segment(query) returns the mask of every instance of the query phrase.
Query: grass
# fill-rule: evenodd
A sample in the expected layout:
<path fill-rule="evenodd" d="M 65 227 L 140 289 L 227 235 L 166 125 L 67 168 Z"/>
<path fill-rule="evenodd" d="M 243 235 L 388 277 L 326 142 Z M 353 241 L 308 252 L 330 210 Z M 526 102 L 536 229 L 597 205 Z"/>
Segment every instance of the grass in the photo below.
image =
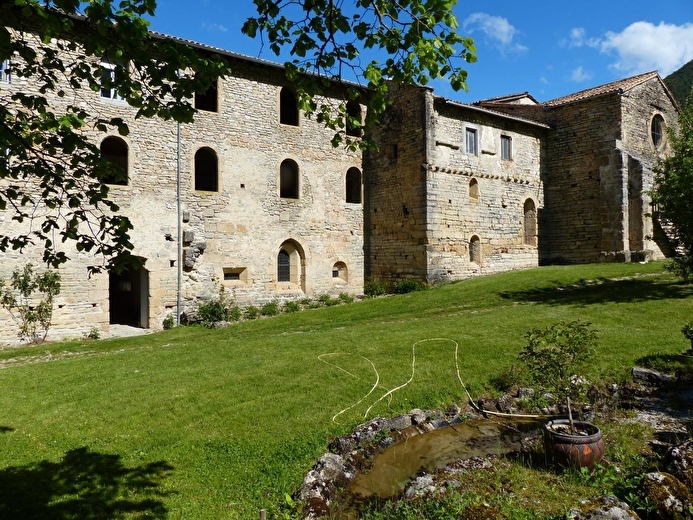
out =
<path fill-rule="evenodd" d="M 635 359 L 682 352 L 690 346 L 679 330 L 693 316 L 693 287 L 677 283 L 658 263 L 549 267 L 474 279 L 419 292 L 241 322 L 225 329 L 179 328 L 142 337 L 100 341 L 76 341 L 0 350 L 0 387 L 0 517 L 47 518 L 71 517 L 236 519 L 258 518 L 261 507 L 267 509 L 271 518 L 281 513 L 285 493 L 292 493 L 333 436 L 344 434 L 364 419 L 364 414 L 385 392 L 405 383 L 411 375 L 412 344 L 422 339 L 447 338 L 460 343 L 460 374 L 472 393 L 493 392 L 489 380 L 516 363 L 527 329 L 578 318 L 592 322 L 599 335 L 598 353 L 585 374 L 592 378 L 626 379 Z M 415 407 L 432 408 L 466 400 L 456 379 L 452 345 L 449 341 L 429 341 L 418 347 L 415 381 L 372 407 L 368 417 L 397 414 Z M 379 388 L 365 400 L 376 378 L 372 365 L 378 370 Z M 332 416 L 344 410 L 335 424 Z"/>

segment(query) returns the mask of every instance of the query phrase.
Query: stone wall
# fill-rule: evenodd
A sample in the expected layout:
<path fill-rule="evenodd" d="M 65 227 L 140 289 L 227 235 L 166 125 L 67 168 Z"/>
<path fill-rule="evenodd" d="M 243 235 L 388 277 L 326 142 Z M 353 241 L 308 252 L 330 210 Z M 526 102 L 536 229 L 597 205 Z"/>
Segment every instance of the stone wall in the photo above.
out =
<path fill-rule="evenodd" d="M 429 122 L 427 108 L 430 91 L 426 89 L 404 88 L 394 88 L 392 94 L 395 102 L 381 118 L 381 124 L 374 132 L 374 138 L 379 147 L 379 152 L 369 152 L 364 155 L 364 169 L 367 173 L 365 210 L 367 275 L 380 280 L 393 280 L 406 279 L 427 280 L 426 229 L 427 215 L 425 187 L 426 127 Z"/>
<path fill-rule="evenodd" d="M 437 98 L 434 107 L 434 121 L 429 125 L 430 147 L 426 176 L 426 185 L 428 216 L 428 282 L 456 280 L 479 274 L 487 274 L 515 269 L 535 267 L 539 264 L 536 230 L 536 216 L 543 206 L 543 189 L 540 178 L 541 156 L 541 137 L 545 129 L 538 125 L 513 119 Z M 465 132 L 468 127 L 476 131 L 479 149 L 475 156 L 465 152 Z M 470 240 L 477 236 L 481 247 L 480 261 L 472 261 L 470 255 Z M 511 154 L 508 160 L 501 157 L 501 137 L 509 140 Z M 533 208 L 527 218 L 535 222 L 525 226 L 525 203 Z M 532 236 L 524 236 L 527 228 Z"/>
<path fill-rule="evenodd" d="M 97 91 L 68 91 L 75 99 L 49 99 L 59 112 L 62 103 L 76 100 L 95 114 L 119 115 L 129 123 L 130 135 L 122 138 L 128 146 L 128 186 L 110 186 L 112 198 L 135 226 L 131 234 L 134 254 L 145 260 L 148 288 L 141 305 L 148 310 L 137 325 L 158 330 L 167 316 L 175 315 L 177 295 L 178 251 L 177 245 L 178 223 L 176 190 L 177 162 L 180 157 L 183 254 L 182 299 L 184 312 L 193 311 L 201 302 L 218 296 L 222 286 L 230 298 L 242 305 L 344 292 L 354 295 L 362 294 L 364 274 L 362 203 L 345 202 L 345 176 L 350 167 L 362 171 L 361 153 L 331 147 L 332 132 L 301 114 L 298 126 L 279 124 L 279 90 L 287 85 L 281 68 L 231 57 L 234 75 L 219 81 L 218 112 L 199 111 L 194 123 L 181 125 L 181 144 L 178 148 L 177 124 L 156 119 L 134 119 L 135 110 L 118 100 L 102 98 Z M 110 304 L 108 274 L 87 277 L 87 267 L 102 260 L 68 250 L 70 262 L 60 269 L 64 286 L 56 304 L 54 336 L 67 335 L 77 336 L 95 327 L 108 332 Z M 194 186 L 195 153 L 203 146 L 214 151 L 218 160 L 218 191 L 198 191 Z M 296 199 L 279 197 L 280 164 L 287 159 L 295 162 L 299 171 L 299 195 Z M 40 248 L 4 254 L 0 274 L 7 278 L 13 269 L 30 261 L 40 267 Z M 293 253 L 291 281 L 278 283 L 277 256 L 283 245 Z M 0 86 L 0 96 L 9 96 L 14 90 L 30 91 L 32 86 L 23 80 Z M 0 338 L 12 340 L 14 328 L 4 311 L 0 311 Z M 11 222 L 11 212 L 0 214 L 4 234 L 20 228 Z M 93 132 L 93 141 L 98 145 L 108 136 Z M 336 104 L 341 101 L 337 95 L 331 100 Z"/>
<path fill-rule="evenodd" d="M 368 174 L 367 195 L 367 257 L 370 263 L 366 274 L 382 280 L 415 279 L 432 283 L 538 265 L 536 215 L 544 203 L 540 177 L 540 145 L 545 126 L 528 121 L 523 121 L 437 98 L 427 89 L 398 89 L 394 95 L 394 101 L 374 135 L 381 152 L 367 154 L 364 164 Z M 465 128 L 473 128 L 477 132 L 478 154 L 469 156 L 465 150 Z M 533 208 L 531 217 L 534 221 L 532 237 L 525 237 L 525 202 Z M 512 160 L 501 159 L 501 135 L 512 140 Z M 482 252 L 478 261 L 471 261 L 470 240 L 477 239 Z M 470 183 L 475 184 L 475 194 L 470 194 Z"/>

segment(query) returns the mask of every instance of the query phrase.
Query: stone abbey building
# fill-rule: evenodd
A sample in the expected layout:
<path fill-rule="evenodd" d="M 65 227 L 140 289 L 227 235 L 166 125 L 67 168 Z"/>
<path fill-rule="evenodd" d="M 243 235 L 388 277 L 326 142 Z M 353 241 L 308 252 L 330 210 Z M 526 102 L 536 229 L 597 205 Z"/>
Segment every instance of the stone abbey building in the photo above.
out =
<path fill-rule="evenodd" d="M 373 134 L 379 152 L 353 152 L 331 146 L 332 132 L 301 113 L 280 65 L 187 42 L 208 52 L 218 52 L 232 63 L 233 74 L 194 99 L 198 113 L 194 123 L 181 125 L 156 119 L 134 119 L 134 111 L 112 91 L 87 92 L 90 107 L 122 117 L 130 126 L 129 136 L 92 134 L 103 155 L 124 167 L 128 180 L 110 185 L 111 196 L 133 223 L 133 253 L 145 261 L 144 268 L 121 275 L 104 273 L 87 278 L 87 267 L 95 260 L 85 253 L 67 252 L 71 260 L 61 268 L 62 290 L 55 305 L 53 334 L 77 336 L 96 327 L 105 332 L 114 323 L 160 330 L 164 318 L 176 314 L 179 294 L 184 313 L 224 291 L 230 300 L 246 305 L 340 293 L 361 294 L 367 277 L 390 281 L 410 279 L 435 283 L 556 262 L 569 263 L 627 260 L 663 256 L 669 252 L 664 232 L 649 216 L 648 191 L 656 158 L 666 152 L 666 128 L 676 123 L 677 105 L 656 71 L 541 103 L 526 93 L 465 104 L 439 97 L 429 88 L 401 87 L 392 89 L 392 104 Z M 4 278 L 27 263 L 41 264 L 41 251 L 4 252 L 0 272 Z M 11 77 L 11 63 L 4 63 L 0 77 L 0 98 L 31 87 L 26 79 Z M 15 334 L 11 321 L 0 309 L 0 341 L 11 341 Z M 14 229 L 10 213 L 0 214 L 0 224 L 7 235 Z M 366 105 L 350 104 L 349 113 L 357 116 L 367 110 Z M 51 99 L 58 108 L 65 100 Z"/>

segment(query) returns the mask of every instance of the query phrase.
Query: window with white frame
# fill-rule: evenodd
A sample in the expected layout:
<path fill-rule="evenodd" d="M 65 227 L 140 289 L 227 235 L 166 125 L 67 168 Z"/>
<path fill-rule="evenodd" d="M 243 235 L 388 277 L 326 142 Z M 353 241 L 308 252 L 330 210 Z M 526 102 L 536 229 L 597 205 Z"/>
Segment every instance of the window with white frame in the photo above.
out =
<path fill-rule="evenodd" d="M 4 60 L 0 62 L 0 83 L 7 83 L 7 84 L 11 83 L 11 65 L 10 60 Z"/>
<path fill-rule="evenodd" d="M 478 137 L 477 130 L 473 128 L 465 128 L 465 137 L 466 141 L 465 150 L 467 155 L 478 155 Z"/>
<path fill-rule="evenodd" d="M 510 136 L 502 135 L 501 138 L 501 159 L 505 161 L 512 161 L 512 139 Z"/>
<path fill-rule="evenodd" d="M 123 97 L 119 95 L 114 85 L 116 80 L 117 65 L 108 61 L 106 58 L 101 61 L 101 84 L 100 95 L 102 98 L 118 100 L 123 100 Z"/>

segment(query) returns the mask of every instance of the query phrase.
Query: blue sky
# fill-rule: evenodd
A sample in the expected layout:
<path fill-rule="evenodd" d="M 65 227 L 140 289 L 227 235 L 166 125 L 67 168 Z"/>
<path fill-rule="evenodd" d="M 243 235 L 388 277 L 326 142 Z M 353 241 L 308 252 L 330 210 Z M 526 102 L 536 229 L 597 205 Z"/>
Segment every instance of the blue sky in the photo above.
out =
<path fill-rule="evenodd" d="M 438 95 L 466 102 L 507 94 L 528 91 L 541 102 L 587 88 L 651 70 L 658 70 L 663 78 L 693 59 L 693 0 L 537 0 L 513 1 L 497 0 L 493 2 L 459 2 L 455 9 L 461 33 L 475 38 L 478 62 L 467 66 L 469 92 L 455 92 L 441 80 L 431 83 Z M 254 13 L 253 0 L 158 0 L 157 16 L 152 20 L 152 29 L 228 50 L 275 61 L 279 61 L 268 48 L 262 49 L 259 40 L 249 38 L 239 31 L 245 20 Z"/>

